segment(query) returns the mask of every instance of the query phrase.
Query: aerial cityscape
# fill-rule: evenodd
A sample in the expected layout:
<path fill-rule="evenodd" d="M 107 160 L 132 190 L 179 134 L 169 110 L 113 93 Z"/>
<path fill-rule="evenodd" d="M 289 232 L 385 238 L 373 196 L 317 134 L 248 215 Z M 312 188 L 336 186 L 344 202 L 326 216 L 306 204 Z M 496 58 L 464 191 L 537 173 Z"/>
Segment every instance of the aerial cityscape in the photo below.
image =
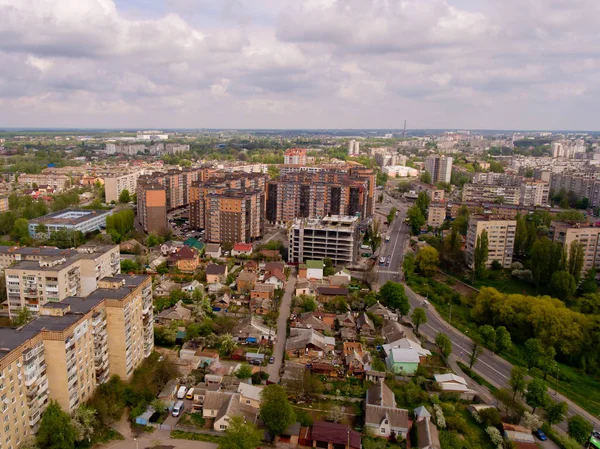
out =
<path fill-rule="evenodd" d="M 0 256 L 0 449 L 258 449 L 267 447 L 341 449 L 600 449 L 600 130 L 595 119 L 597 65 L 594 2 L 581 0 L 570 2 L 430 0 L 207 1 L 203 0 L 0 0 L 0 59 Z"/>

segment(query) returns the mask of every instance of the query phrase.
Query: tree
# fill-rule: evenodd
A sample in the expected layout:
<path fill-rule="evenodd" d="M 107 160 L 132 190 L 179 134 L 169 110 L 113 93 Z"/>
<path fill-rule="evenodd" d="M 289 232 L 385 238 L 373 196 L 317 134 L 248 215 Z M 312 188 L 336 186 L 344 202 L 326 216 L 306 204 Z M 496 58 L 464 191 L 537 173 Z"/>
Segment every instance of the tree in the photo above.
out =
<path fill-rule="evenodd" d="M 264 388 L 261 393 L 260 417 L 268 429 L 272 437 L 276 437 L 285 431 L 289 425 L 293 424 L 296 420 L 296 416 L 293 408 L 288 399 L 287 392 L 282 386 L 275 384 L 271 384 Z"/>
<path fill-rule="evenodd" d="M 548 399 L 548 402 L 545 406 L 545 416 L 550 426 L 551 426 L 560 422 L 563 421 L 568 408 L 566 401 L 556 402 Z"/>
<path fill-rule="evenodd" d="M 72 419 L 72 423 L 76 432 L 76 441 L 86 441 L 90 442 L 94 432 L 94 425 L 97 421 L 96 414 L 97 414 L 96 410 L 85 405 L 81 405 L 73 412 Z"/>
<path fill-rule="evenodd" d="M 412 253 L 407 253 L 404 257 L 404 259 L 402 265 L 404 276 L 405 281 L 406 281 L 414 274 L 415 266 L 415 255 Z"/>
<path fill-rule="evenodd" d="M 336 404 L 334 404 L 329 407 L 329 409 L 327 413 L 327 419 L 332 422 L 339 423 L 344 419 L 344 412 L 342 407 Z"/>
<path fill-rule="evenodd" d="M 219 345 L 222 353 L 226 355 L 231 355 L 237 346 L 231 334 L 225 334 L 220 337 L 219 341 Z"/>
<path fill-rule="evenodd" d="M 245 423 L 243 417 L 239 416 L 235 416 L 230 419 L 229 425 L 219 443 L 218 449 L 256 449 L 261 443 L 263 433 L 252 423 Z"/>
<path fill-rule="evenodd" d="M 496 334 L 495 347 L 497 354 L 501 353 L 507 350 L 512 346 L 512 342 L 511 335 L 505 326 L 499 326 L 496 330 Z"/>
<path fill-rule="evenodd" d="M 436 335 L 435 342 L 436 346 L 437 346 L 444 357 L 448 358 L 452 352 L 452 344 L 450 338 L 445 334 L 440 332 Z"/>
<path fill-rule="evenodd" d="M 150 233 L 146 241 L 146 245 L 150 248 L 154 247 L 160 244 L 160 240 L 158 236 L 154 233 Z"/>
<path fill-rule="evenodd" d="M 370 235 L 369 240 L 369 244 L 374 254 L 381 244 L 380 220 L 376 218 L 374 218 L 368 229 Z"/>
<path fill-rule="evenodd" d="M 29 225 L 27 219 L 23 218 L 18 218 L 14 223 L 13 228 L 11 234 L 12 239 L 16 241 L 21 241 L 21 240 L 29 238 Z"/>
<path fill-rule="evenodd" d="M 544 349 L 544 351 L 538 359 L 537 363 L 537 367 L 544 373 L 544 381 L 548 376 L 548 375 L 552 369 L 556 366 L 556 362 L 553 360 L 556 356 L 556 350 L 551 346 L 549 346 Z"/>
<path fill-rule="evenodd" d="M 472 343 L 472 347 L 471 352 L 469 356 L 469 368 L 472 369 L 479 357 L 482 353 L 483 349 L 478 342 L 474 341 Z"/>
<path fill-rule="evenodd" d="M 543 424 L 543 420 L 537 415 L 525 411 L 521 420 L 520 425 L 530 430 L 535 430 L 541 428 Z"/>
<path fill-rule="evenodd" d="M 481 336 L 483 340 L 484 345 L 491 349 L 493 351 L 495 350 L 496 338 L 497 338 L 496 331 L 491 325 L 487 325 L 480 326 L 478 331 Z"/>
<path fill-rule="evenodd" d="M 527 364 L 528 369 L 530 370 L 537 365 L 540 358 L 544 353 L 544 347 L 539 339 L 535 338 L 527 340 L 524 345 L 525 347 L 524 358 Z"/>
<path fill-rule="evenodd" d="M 41 449 L 69 449 L 74 448 L 76 439 L 76 430 L 72 423 L 71 418 L 68 414 L 61 409 L 59 404 L 52 399 L 42 416 L 40 426 L 36 438 L 36 442 Z"/>
<path fill-rule="evenodd" d="M 573 277 L 577 286 L 581 278 L 584 261 L 584 249 L 582 243 L 577 241 L 573 241 L 570 245 L 569 250 L 568 267 L 568 271 Z"/>
<path fill-rule="evenodd" d="M 421 213 L 425 216 L 426 213 L 430 203 L 430 198 L 428 194 L 424 191 L 421 191 L 418 195 L 415 205 L 420 209 Z"/>
<path fill-rule="evenodd" d="M 526 396 L 525 394 L 526 403 L 533 408 L 532 412 L 534 414 L 537 407 L 544 407 L 548 401 L 547 388 L 545 382 L 541 379 L 534 379 L 529 382 L 527 389 Z"/>
<path fill-rule="evenodd" d="M 128 203 L 131 201 L 130 192 L 126 189 L 125 189 L 120 193 L 119 198 L 119 202 L 122 203 Z"/>
<path fill-rule="evenodd" d="M 422 173 L 420 177 L 420 181 L 426 184 L 431 184 L 432 182 L 431 174 L 427 171 L 426 171 Z"/>
<path fill-rule="evenodd" d="M 417 307 L 413 311 L 411 318 L 412 321 L 415 326 L 416 333 L 418 334 L 420 325 L 427 323 L 427 316 L 425 310 L 422 308 Z"/>
<path fill-rule="evenodd" d="M 551 288 L 554 295 L 558 298 L 562 300 L 567 300 L 573 296 L 577 288 L 577 284 L 575 278 L 567 271 L 561 270 L 553 273 L 551 280 Z"/>
<path fill-rule="evenodd" d="M 394 207 L 393 206 L 387 216 L 387 219 L 388 223 L 392 223 L 396 216 L 397 209 Z"/>
<path fill-rule="evenodd" d="M 476 244 L 473 255 L 473 266 L 474 276 L 480 279 L 484 277 L 487 262 L 488 258 L 488 235 L 487 230 L 484 229 L 481 234 L 477 237 Z"/>
<path fill-rule="evenodd" d="M 526 391 L 527 383 L 525 377 L 527 372 L 521 367 L 517 366 L 513 366 L 510 377 L 509 381 L 509 385 L 513 393 L 513 400 L 516 399 L 517 394 L 522 395 Z"/>
<path fill-rule="evenodd" d="M 408 223 L 411 229 L 412 235 L 418 235 L 422 226 L 425 224 L 426 220 L 424 216 L 418 206 L 414 205 L 408 209 L 407 214 Z"/>
<path fill-rule="evenodd" d="M 410 310 L 410 306 L 404 288 L 402 284 L 390 281 L 387 281 L 381 288 L 379 292 L 379 296 L 382 303 L 388 307 L 398 310 L 402 316 L 406 315 Z"/>
<path fill-rule="evenodd" d="M 425 246 L 418 251 L 416 258 L 416 263 L 421 273 L 422 274 L 427 277 L 432 277 L 437 271 L 439 263 L 439 255 L 438 251 L 434 248 L 430 246 Z"/>
<path fill-rule="evenodd" d="M 575 440 L 581 444 L 585 444 L 589 437 L 593 429 L 593 425 L 583 417 L 579 415 L 574 415 L 568 419 L 568 435 Z"/>
<path fill-rule="evenodd" d="M 33 318 L 33 316 L 31 312 L 27 307 L 23 307 L 18 313 L 16 317 L 13 321 L 12 324 L 15 326 L 19 327 L 30 322 Z"/>
<path fill-rule="evenodd" d="M 458 211 L 455 219 L 453 224 L 453 228 L 456 228 L 462 236 L 466 236 L 470 217 L 470 212 L 467 206 L 461 206 Z"/>
<path fill-rule="evenodd" d="M 304 313 L 305 312 L 311 312 L 317 310 L 317 303 L 313 296 L 305 295 L 301 295 L 299 299 L 300 299 L 300 301 L 298 305 Z"/>
<path fill-rule="evenodd" d="M 235 373 L 235 376 L 239 379 L 246 379 L 251 377 L 252 375 L 252 369 L 249 364 L 243 362 Z"/>
<path fill-rule="evenodd" d="M 549 285 L 554 272 L 564 269 L 563 246 L 558 242 L 552 242 L 547 237 L 543 237 L 534 243 L 531 250 L 531 266 L 533 278 L 537 290 L 542 285 Z"/>

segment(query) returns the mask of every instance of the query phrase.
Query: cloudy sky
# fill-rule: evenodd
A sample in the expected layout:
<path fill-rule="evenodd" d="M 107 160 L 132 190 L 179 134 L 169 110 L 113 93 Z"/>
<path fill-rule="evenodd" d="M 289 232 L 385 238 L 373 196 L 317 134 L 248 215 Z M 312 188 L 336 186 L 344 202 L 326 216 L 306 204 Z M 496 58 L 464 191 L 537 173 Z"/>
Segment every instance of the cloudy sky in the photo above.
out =
<path fill-rule="evenodd" d="M 406 118 L 409 128 L 566 129 L 598 130 L 600 35 L 597 30 L 599 0 L 0 0 L 0 127 L 33 127 L 202 128 L 401 128 Z"/>

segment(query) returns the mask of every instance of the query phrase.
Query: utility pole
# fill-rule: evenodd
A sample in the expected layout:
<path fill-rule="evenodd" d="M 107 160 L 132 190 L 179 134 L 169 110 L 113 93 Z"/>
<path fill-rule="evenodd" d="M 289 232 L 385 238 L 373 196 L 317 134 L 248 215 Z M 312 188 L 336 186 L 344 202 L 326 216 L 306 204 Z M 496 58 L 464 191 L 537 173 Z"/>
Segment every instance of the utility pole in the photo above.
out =
<path fill-rule="evenodd" d="M 449 307 L 450 305 L 449 314 L 449 324 L 451 325 L 452 308 L 452 303 L 448 303 Z"/>
<path fill-rule="evenodd" d="M 404 125 L 403 138 L 406 138 L 406 126 L 407 122 L 405 118 Z"/>

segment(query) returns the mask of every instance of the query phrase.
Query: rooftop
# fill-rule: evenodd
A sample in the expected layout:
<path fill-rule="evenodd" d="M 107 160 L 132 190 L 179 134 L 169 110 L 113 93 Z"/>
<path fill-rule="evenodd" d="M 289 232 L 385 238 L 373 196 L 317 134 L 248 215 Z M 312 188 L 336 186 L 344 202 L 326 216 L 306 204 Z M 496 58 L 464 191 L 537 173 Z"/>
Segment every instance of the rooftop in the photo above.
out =
<path fill-rule="evenodd" d="M 51 224 L 56 225 L 60 224 L 67 225 L 75 225 L 100 216 L 106 216 L 111 214 L 112 210 L 74 210 L 64 210 L 52 213 L 29 221 L 30 224 L 44 224 L 46 225 Z"/>
<path fill-rule="evenodd" d="M 311 269 L 323 269 L 324 267 L 324 262 L 321 260 L 308 260 L 305 262 L 306 268 Z"/>

